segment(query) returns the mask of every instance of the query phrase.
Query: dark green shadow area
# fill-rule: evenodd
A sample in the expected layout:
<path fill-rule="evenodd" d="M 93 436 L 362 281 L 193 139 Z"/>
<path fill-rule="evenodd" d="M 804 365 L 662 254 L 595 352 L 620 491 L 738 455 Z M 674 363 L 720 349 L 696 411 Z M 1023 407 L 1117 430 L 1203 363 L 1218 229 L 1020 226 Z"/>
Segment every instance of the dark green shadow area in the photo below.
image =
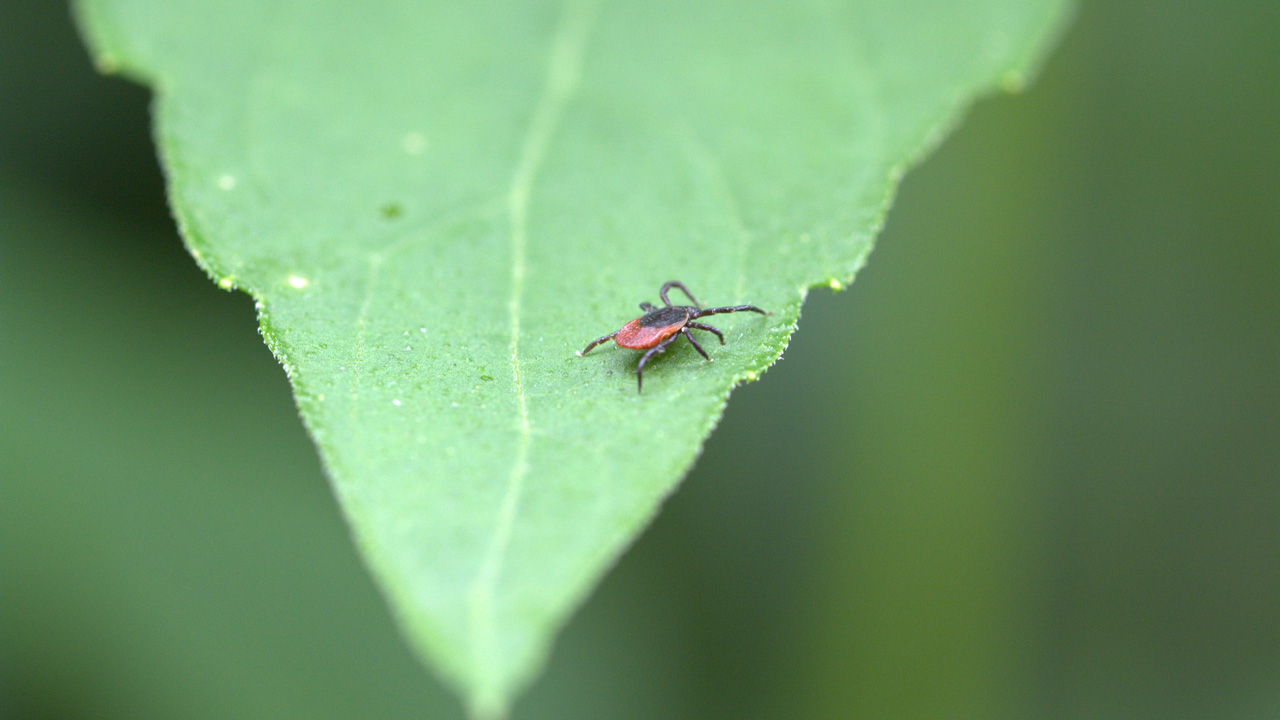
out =
<path fill-rule="evenodd" d="M 814 292 L 787 356 L 759 383 L 738 389 L 694 473 L 561 637 L 545 676 L 516 707 L 515 718 L 1276 718 L 1280 709 L 1280 299 L 1280 19 L 1272 2 L 1237 3 L 1230 11 L 1206 3 L 1090 3 L 1029 92 L 982 102 L 954 137 L 908 178 L 871 262 L 848 293 Z M 165 209 L 140 88 L 95 76 L 58 4 L 21 0 L 0 32 L 0 535 L 0 716 L 8 718 L 458 718 L 460 707 L 410 655 L 355 554 L 277 366 L 256 334 L 249 299 L 217 290 L 184 254 Z"/>

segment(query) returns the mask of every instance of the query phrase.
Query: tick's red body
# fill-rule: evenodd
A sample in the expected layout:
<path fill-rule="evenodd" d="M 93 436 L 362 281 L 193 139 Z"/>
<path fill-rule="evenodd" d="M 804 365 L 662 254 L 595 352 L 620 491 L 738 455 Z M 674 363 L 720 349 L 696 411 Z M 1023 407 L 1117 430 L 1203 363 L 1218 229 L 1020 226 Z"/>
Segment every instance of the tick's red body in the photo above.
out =
<path fill-rule="evenodd" d="M 654 310 L 626 324 L 614 334 L 613 339 L 618 346 L 630 349 L 649 349 L 680 332 L 692 320 L 689 307 L 673 306 Z"/>
<path fill-rule="evenodd" d="M 612 339 L 618 347 L 647 350 L 639 362 L 637 369 L 638 391 L 642 386 L 642 373 L 644 365 L 652 355 L 662 351 L 682 333 L 698 352 L 710 362 L 710 358 L 693 337 L 691 329 L 705 330 L 716 335 L 724 345 L 724 337 L 716 328 L 693 321 L 707 315 L 744 311 L 768 314 L 753 305 L 747 305 L 702 309 L 696 300 L 682 283 L 672 281 L 663 285 L 659 294 L 666 307 L 659 308 L 646 302 L 639 305 L 646 314 L 628 323 L 614 333 L 599 338 L 591 343 L 579 354 L 584 355 L 598 345 Z M 667 291 L 673 287 L 678 288 L 694 302 L 694 306 L 672 306 L 667 297 Z"/>

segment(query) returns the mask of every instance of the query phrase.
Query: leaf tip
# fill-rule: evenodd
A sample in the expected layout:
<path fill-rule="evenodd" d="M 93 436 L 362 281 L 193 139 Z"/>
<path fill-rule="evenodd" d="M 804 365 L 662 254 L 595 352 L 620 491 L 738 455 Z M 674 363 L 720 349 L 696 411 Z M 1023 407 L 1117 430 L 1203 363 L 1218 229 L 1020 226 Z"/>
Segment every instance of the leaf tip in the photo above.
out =
<path fill-rule="evenodd" d="M 509 713 L 509 707 L 506 701 L 495 692 L 483 692 L 471 696 L 468 703 L 467 714 L 470 720 L 506 720 Z"/>

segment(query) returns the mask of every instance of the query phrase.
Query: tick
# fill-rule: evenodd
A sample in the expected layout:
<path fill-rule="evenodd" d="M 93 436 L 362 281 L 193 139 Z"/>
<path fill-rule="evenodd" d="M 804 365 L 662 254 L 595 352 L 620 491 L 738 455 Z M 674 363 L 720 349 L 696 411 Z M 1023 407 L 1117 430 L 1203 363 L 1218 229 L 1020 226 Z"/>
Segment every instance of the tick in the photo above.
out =
<path fill-rule="evenodd" d="M 667 346 L 683 335 L 706 360 L 712 360 L 695 339 L 691 330 L 695 329 L 707 331 L 717 336 L 723 346 L 725 342 L 723 334 L 715 328 L 694 321 L 709 315 L 745 311 L 750 311 L 765 315 L 770 314 L 753 305 L 742 305 L 703 309 L 698 301 L 680 281 L 670 281 L 662 286 L 659 295 L 665 306 L 660 308 L 648 302 L 641 302 L 640 307 L 646 314 L 629 322 L 617 331 L 592 341 L 579 355 L 583 356 L 599 345 L 612 339 L 617 346 L 629 349 L 640 349 L 647 350 L 639 361 L 636 372 L 638 392 L 642 391 L 642 371 L 648 360 L 656 354 L 664 352 Z M 672 305 L 666 294 L 672 288 L 678 288 L 693 302 L 692 306 Z"/>

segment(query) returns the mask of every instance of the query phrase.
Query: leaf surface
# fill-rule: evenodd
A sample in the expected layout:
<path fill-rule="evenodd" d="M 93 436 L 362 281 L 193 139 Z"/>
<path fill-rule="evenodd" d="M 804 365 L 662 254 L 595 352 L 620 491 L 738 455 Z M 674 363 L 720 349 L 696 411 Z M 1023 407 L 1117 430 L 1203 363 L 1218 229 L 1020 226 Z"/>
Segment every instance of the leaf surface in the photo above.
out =
<path fill-rule="evenodd" d="M 499 716 L 544 660 L 553 634 L 687 472 L 736 383 L 754 378 L 779 357 L 795 327 L 806 290 L 819 283 L 843 286 L 864 262 L 898 179 L 976 96 L 998 86 L 1019 86 L 1063 21 L 1065 3 L 1041 0 L 894 3 L 805 1 L 431 3 L 412 0 L 324 3 L 247 0 L 81 0 L 80 17 L 100 67 L 137 78 L 155 88 L 157 135 L 176 216 L 191 253 L 221 286 L 246 290 L 257 300 L 262 334 L 283 365 L 356 539 L 413 645 L 464 694 L 476 716 Z M 774 312 L 717 316 L 727 344 L 702 333 L 710 364 L 682 340 L 647 367 L 644 395 L 635 391 L 636 353 L 608 345 L 580 358 L 575 351 L 633 318 L 667 280 L 683 280 L 706 305 L 754 303 Z"/>

